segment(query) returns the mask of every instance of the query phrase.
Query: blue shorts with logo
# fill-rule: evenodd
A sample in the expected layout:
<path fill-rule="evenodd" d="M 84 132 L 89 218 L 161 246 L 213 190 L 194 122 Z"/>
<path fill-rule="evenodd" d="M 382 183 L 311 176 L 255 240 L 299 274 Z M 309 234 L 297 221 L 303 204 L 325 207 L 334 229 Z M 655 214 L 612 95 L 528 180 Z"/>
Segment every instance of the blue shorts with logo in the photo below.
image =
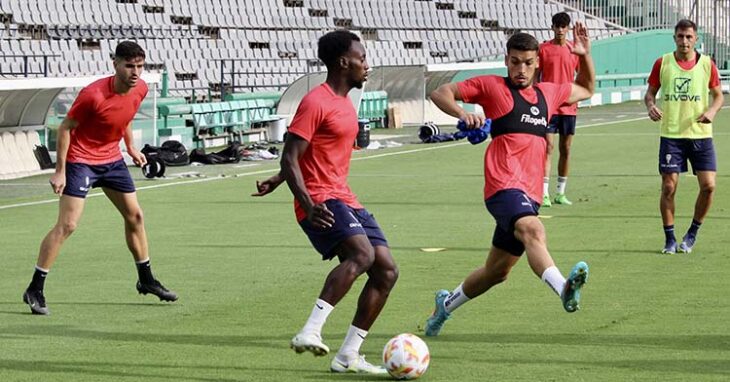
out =
<path fill-rule="evenodd" d="M 387 242 L 383 233 L 373 215 L 369 213 L 366 209 L 354 209 L 338 199 L 331 199 L 324 202 L 328 209 L 333 213 L 335 222 L 332 227 L 322 229 L 314 227 L 306 218 L 299 222 L 301 227 L 310 240 L 314 247 L 322 256 L 322 260 L 329 260 L 337 256 L 336 249 L 346 238 L 356 235 L 366 235 L 373 247 L 378 246 L 388 246 Z"/>
<path fill-rule="evenodd" d="M 547 129 L 547 133 L 554 134 L 558 133 L 561 135 L 574 135 L 576 128 L 576 115 L 553 115 L 550 120 Z"/>
<path fill-rule="evenodd" d="M 64 195 L 82 198 L 85 198 L 91 188 L 102 187 L 125 193 L 131 193 L 136 191 L 132 178 L 123 159 L 112 163 L 97 165 L 92 165 L 68 162 L 66 165 L 66 185 L 63 191 Z"/>
<path fill-rule="evenodd" d="M 716 171 L 717 166 L 715 152 L 712 138 L 696 139 L 677 139 L 660 137 L 659 164 L 659 172 L 663 174 L 688 172 L 687 161 L 691 164 L 693 172 L 702 171 Z"/>
<path fill-rule="evenodd" d="M 492 241 L 493 246 L 506 251 L 515 256 L 521 256 L 525 249 L 523 243 L 514 236 L 514 225 L 517 220 L 525 216 L 537 216 L 540 205 L 528 197 L 526 193 L 518 189 L 507 189 L 502 190 L 485 200 L 486 207 L 490 214 L 495 218 L 497 225 L 495 228 Z"/>

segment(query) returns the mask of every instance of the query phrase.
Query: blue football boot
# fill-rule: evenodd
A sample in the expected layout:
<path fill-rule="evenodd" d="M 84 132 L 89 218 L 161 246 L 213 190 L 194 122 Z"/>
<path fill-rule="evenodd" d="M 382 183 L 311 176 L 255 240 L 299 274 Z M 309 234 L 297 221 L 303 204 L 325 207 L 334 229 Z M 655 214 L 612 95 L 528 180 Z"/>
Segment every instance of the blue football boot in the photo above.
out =
<path fill-rule="evenodd" d="M 589 269 L 587 264 L 580 260 L 573 268 L 566 282 L 563 292 L 561 294 L 561 299 L 565 310 L 570 313 L 577 311 L 579 309 L 580 297 L 580 290 L 587 281 Z"/>
<path fill-rule="evenodd" d="M 425 336 L 437 336 L 440 332 L 445 321 L 450 318 L 450 314 L 446 311 L 444 303 L 450 292 L 446 290 L 440 290 L 436 292 L 435 299 L 435 308 L 433 314 L 426 320 Z"/>

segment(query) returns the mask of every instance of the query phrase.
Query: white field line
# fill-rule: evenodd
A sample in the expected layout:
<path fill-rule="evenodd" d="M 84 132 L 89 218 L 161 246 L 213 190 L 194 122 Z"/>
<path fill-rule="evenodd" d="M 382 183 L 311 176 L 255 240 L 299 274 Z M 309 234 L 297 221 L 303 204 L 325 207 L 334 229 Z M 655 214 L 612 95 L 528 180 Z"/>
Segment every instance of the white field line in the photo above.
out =
<path fill-rule="evenodd" d="M 168 183 L 156 185 L 137 187 L 137 191 L 153 189 L 198 183 L 201 183 L 239 177 L 271 173 L 279 170 L 277 169 L 264 170 L 237 174 L 229 176 L 220 176 L 216 177 Z M 407 154 L 427 151 L 448 148 L 465 145 L 468 142 L 460 142 L 458 143 L 448 144 L 423 148 L 407 150 L 397 152 L 372 155 L 352 159 L 352 161 L 372 159 L 391 156 Z M 57 202 L 58 198 L 39 201 L 4 205 L 0 205 L 0 210 L 53 203 Z M 578 126 L 575 128 L 580 128 L 602 126 L 613 124 L 643 120 L 649 117 L 642 117 L 623 120 L 598 123 Z M 103 192 L 98 192 L 87 195 L 88 198 L 104 195 Z M 729 106 L 724 106 L 722 109 L 728 108 Z"/>
<path fill-rule="evenodd" d="M 136 187 L 137 191 L 147 190 L 174 186 L 208 182 L 232 178 L 272 173 L 278 171 L 278 169 L 268 169 L 231 175 L 175 182 L 148 186 Z M 466 144 L 466 142 L 459 142 L 459 143 L 435 146 L 417 149 L 407 150 L 391 153 L 387 153 L 357 158 L 352 158 L 353 161 L 358 160 L 371 159 L 389 156 L 405 154 L 447 148 Z M 57 202 L 58 198 L 44 200 L 6 205 L 0 205 L 0 210 L 53 203 Z M 87 198 L 102 196 L 104 192 L 95 192 L 87 195 Z"/>

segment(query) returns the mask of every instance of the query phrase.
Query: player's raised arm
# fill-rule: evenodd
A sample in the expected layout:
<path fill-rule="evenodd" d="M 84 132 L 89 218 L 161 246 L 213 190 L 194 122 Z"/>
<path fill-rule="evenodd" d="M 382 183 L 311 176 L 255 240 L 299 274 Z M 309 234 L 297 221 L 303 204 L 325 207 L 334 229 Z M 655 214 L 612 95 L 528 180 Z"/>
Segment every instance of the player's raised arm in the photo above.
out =
<path fill-rule="evenodd" d="M 587 28 L 581 22 L 576 22 L 573 30 L 574 42 L 572 49 L 572 53 L 578 56 L 580 67 L 569 97 L 567 103 L 571 104 L 583 100 L 590 98 L 593 94 L 595 89 L 595 69 L 591 54 L 591 46 L 590 39 Z"/>

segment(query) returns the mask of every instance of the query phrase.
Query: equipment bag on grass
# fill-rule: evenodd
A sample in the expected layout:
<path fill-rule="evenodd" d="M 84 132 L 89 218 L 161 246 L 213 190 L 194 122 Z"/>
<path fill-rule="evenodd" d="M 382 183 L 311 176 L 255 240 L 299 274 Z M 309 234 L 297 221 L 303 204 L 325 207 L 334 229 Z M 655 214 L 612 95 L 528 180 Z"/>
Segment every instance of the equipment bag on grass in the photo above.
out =
<path fill-rule="evenodd" d="M 141 151 L 146 156 L 149 158 L 159 158 L 166 166 L 181 166 L 189 164 L 189 156 L 187 150 L 183 144 L 178 141 L 171 140 L 163 142 L 160 147 L 151 146 L 146 144 Z"/>

